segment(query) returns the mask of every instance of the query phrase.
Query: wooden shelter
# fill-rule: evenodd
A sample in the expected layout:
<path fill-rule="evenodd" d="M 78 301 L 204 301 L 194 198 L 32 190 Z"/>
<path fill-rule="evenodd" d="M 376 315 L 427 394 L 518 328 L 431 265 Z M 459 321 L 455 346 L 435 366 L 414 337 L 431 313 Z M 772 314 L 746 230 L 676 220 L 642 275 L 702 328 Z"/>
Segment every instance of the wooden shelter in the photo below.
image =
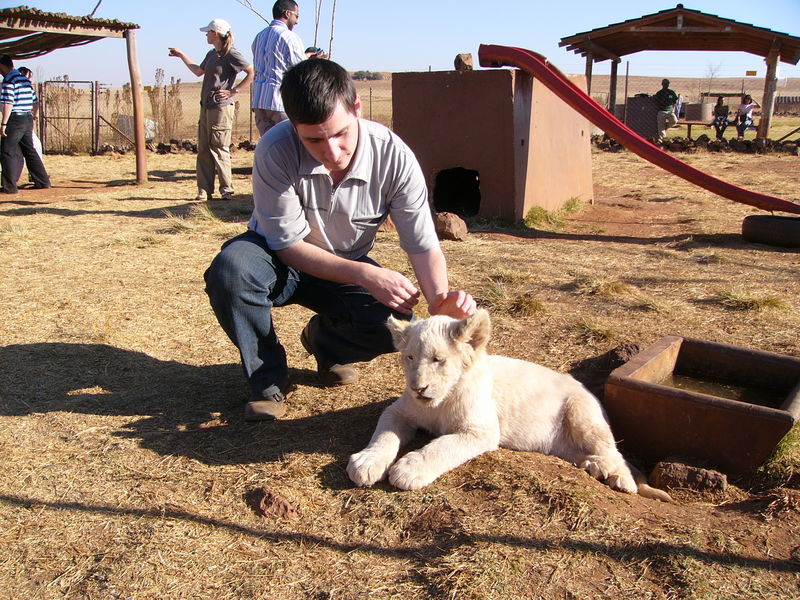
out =
<path fill-rule="evenodd" d="M 681 3 L 677 7 L 604 27 L 562 38 L 559 45 L 586 57 L 586 69 L 587 87 L 591 90 L 592 64 L 597 61 L 612 60 L 609 104 L 612 108 L 616 102 L 617 66 L 623 56 L 642 51 L 733 51 L 746 52 L 764 57 L 767 67 L 762 105 L 762 115 L 757 133 L 758 137 L 767 137 L 774 108 L 777 83 L 777 66 L 779 61 L 794 65 L 800 61 L 800 38 L 768 29 L 685 8 Z"/>
<path fill-rule="evenodd" d="M 140 28 L 136 24 L 84 16 L 72 16 L 62 13 L 49 13 L 25 6 L 0 9 L 0 54 L 6 54 L 15 59 L 34 58 L 64 48 L 88 44 L 106 38 L 125 38 L 127 46 L 128 67 L 130 76 L 134 115 L 134 138 L 136 149 L 136 177 L 139 184 L 147 181 L 146 155 L 144 127 L 144 112 L 141 79 L 137 55 L 135 30 Z"/>

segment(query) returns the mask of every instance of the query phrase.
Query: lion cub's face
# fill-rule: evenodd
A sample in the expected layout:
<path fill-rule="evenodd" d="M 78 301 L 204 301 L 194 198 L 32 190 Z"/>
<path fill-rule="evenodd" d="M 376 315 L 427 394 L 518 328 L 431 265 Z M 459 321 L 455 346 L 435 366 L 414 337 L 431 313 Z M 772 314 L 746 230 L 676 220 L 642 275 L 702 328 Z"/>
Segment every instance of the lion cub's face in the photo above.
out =
<path fill-rule="evenodd" d="M 413 322 L 401 321 L 390 317 L 388 324 L 393 336 L 395 346 L 399 352 L 409 391 L 414 398 L 423 404 L 434 407 L 441 403 L 475 361 L 479 354 L 484 353 L 490 334 L 490 323 L 487 311 L 479 310 L 472 316 L 460 321 L 445 316 L 436 316 Z"/>

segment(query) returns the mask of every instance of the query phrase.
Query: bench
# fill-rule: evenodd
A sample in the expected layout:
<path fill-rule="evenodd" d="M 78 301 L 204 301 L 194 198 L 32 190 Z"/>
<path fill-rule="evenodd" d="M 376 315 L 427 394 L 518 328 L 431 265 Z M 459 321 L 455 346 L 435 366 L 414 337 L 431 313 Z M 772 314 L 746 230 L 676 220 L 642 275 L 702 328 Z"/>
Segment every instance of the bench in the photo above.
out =
<path fill-rule="evenodd" d="M 683 125 L 687 127 L 687 138 L 693 139 L 691 133 L 692 126 L 696 125 L 700 126 L 711 127 L 711 123 L 706 121 L 688 120 L 677 120 L 675 127 Z M 753 121 L 753 125 L 748 126 L 747 130 L 757 130 L 758 126 L 758 122 Z M 735 131 L 735 126 L 733 122 L 729 123 L 729 127 L 733 127 Z"/>
<path fill-rule="evenodd" d="M 710 127 L 710 122 L 693 120 L 677 120 L 675 126 L 679 126 L 684 125 L 687 127 L 687 138 L 692 138 L 691 131 L 692 126 L 694 125 Z"/>

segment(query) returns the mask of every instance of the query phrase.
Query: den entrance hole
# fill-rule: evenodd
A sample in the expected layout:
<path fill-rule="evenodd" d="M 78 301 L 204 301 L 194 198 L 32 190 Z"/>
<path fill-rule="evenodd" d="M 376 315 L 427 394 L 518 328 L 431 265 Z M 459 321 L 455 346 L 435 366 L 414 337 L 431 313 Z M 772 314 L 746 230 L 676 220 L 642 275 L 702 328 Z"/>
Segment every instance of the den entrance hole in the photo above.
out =
<path fill-rule="evenodd" d="M 434 185 L 433 196 L 434 209 L 438 212 L 451 212 L 463 217 L 478 215 L 480 208 L 480 180 L 478 171 L 457 167 L 440 171 L 436 176 Z"/>

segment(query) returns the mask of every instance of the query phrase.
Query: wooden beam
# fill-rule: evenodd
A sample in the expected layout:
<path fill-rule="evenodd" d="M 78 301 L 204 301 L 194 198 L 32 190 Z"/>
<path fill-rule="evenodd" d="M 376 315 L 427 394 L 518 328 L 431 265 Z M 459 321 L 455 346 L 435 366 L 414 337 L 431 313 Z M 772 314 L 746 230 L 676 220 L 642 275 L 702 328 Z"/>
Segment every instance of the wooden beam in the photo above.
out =
<path fill-rule="evenodd" d="M 588 53 L 586 57 L 586 64 L 585 71 L 587 90 L 587 95 L 591 95 L 592 71 L 593 61 L 593 57 L 591 53 Z"/>
<path fill-rule="evenodd" d="M 136 179 L 139 184 L 148 182 L 144 126 L 144 109 L 142 95 L 142 86 L 137 51 L 135 30 L 127 30 L 125 34 L 127 49 L 128 64 L 130 75 L 134 117 L 134 131 L 136 158 Z"/>
<path fill-rule="evenodd" d="M 768 136 L 775 103 L 775 95 L 777 87 L 777 70 L 778 58 L 780 54 L 780 43 L 776 40 L 773 45 L 765 60 L 767 64 L 767 71 L 765 77 L 765 85 L 761 108 L 761 116 L 757 132 L 757 138 L 767 138 Z"/>
<path fill-rule="evenodd" d="M 616 96 L 617 80 L 617 72 L 618 62 L 612 60 L 611 66 L 611 70 L 609 86 L 608 109 L 612 115 L 615 115 Z"/>
<path fill-rule="evenodd" d="M 53 33 L 95 37 L 111 37 L 122 38 L 125 34 L 126 29 L 113 29 L 108 27 L 79 25 L 26 18 L 14 17 L 5 17 L 0 19 L 0 27 L 6 29 L 12 29 L 28 33 L 32 32 Z"/>
<path fill-rule="evenodd" d="M 630 32 L 643 33 L 670 33 L 674 34 L 689 33 L 709 33 L 728 34 L 732 32 L 734 28 L 728 27 L 700 27 L 696 26 L 682 27 L 656 26 L 639 27 L 635 26 L 630 28 Z"/>
<path fill-rule="evenodd" d="M 596 42 L 592 40 L 588 40 L 584 45 L 585 49 L 593 54 L 594 57 L 600 56 L 613 61 L 617 63 L 621 62 L 621 58 L 617 55 Z"/>

